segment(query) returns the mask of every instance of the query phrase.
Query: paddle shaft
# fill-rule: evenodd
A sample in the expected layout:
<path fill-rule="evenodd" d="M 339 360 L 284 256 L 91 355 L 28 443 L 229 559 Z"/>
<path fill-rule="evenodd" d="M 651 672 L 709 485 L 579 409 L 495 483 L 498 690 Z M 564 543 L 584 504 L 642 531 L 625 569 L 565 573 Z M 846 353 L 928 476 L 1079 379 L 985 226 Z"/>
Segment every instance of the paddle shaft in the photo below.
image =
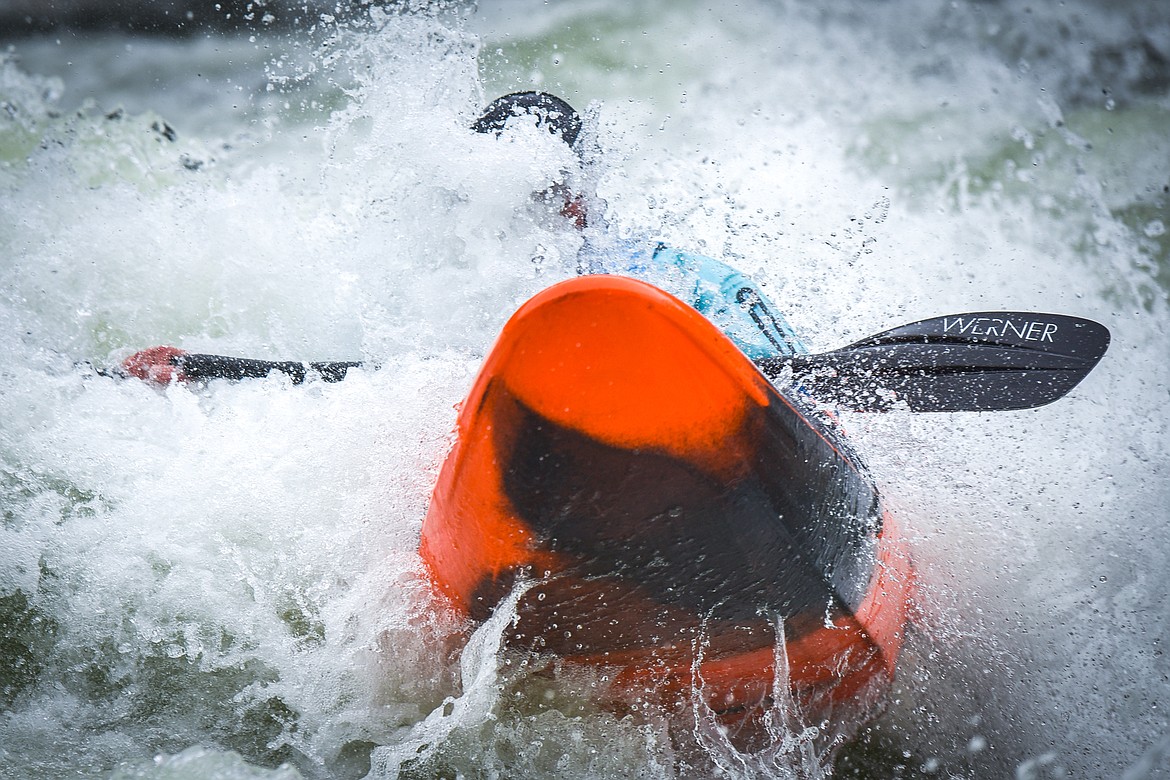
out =
<path fill-rule="evenodd" d="M 349 369 L 362 366 L 359 361 L 325 361 L 317 362 L 271 361 L 204 354 L 189 353 L 172 359 L 173 364 L 180 369 L 185 379 L 192 381 L 219 379 L 239 380 L 250 378 L 263 378 L 274 372 L 284 373 L 291 378 L 293 384 L 303 383 L 310 373 L 315 372 L 326 382 L 337 382 L 344 379 Z"/>

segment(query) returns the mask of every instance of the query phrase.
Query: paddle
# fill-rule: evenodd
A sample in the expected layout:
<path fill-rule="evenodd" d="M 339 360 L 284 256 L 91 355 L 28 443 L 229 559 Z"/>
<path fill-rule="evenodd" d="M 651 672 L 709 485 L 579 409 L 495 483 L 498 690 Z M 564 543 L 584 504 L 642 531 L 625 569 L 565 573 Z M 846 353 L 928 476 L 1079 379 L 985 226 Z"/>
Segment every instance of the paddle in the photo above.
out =
<path fill-rule="evenodd" d="M 756 363 L 764 374 L 774 380 L 790 369 L 793 381 L 817 400 L 855 411 L 886 411 L 902 403 L 912 411 L 933 412 L 1013 410 L 1036 407 L 1058 400 L 1076 386 L 1102 358 L 1111 340 L 1108 330 L 1098 323 L 1072 316 L 1023 312 L 977 312 L 927 319 L 877 334 L 845 347 L 827 353 L 765 359 Z"/>
<path fill-rule="evenodd" d="M 785 378 L 819 401 L 860 412 L 886 411 L 903 405 L 912 411 L 931 412 L 1016 410 L 1044 405 L 1063 397 L 1085 377 L 1103 356 L 1111 340 L 1107 329 L 1096 322 L 1064 315 L 1017 312 L 978 312 L 937 317 L 905 325 L 827 353 L 760 359 L 756 364 L 769 379 Z M 361 362 L 279 362 L 188 353 L 171 347 L 155 347 L 130 357 L 122 364 L 129 374 L 156 382 L 259 378 L 275 371 L 287 374 L 296 385 L 314 371 L 326 382 L 337 382 Z"/>

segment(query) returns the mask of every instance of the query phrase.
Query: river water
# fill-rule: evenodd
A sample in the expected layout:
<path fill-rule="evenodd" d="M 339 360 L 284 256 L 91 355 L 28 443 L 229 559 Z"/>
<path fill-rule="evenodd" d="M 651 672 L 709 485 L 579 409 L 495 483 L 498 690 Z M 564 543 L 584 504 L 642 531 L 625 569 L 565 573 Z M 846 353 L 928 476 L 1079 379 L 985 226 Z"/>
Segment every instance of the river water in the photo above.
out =
<path fill-rule="evenodd" d="M 8 40 L 0 75 L 0 773 L 4 778 L 765 777 L 1170 777 L 1170 481 L 1170 315 L 1170 18 L 1161 3 L 767 2 L 500 2 L 409 10 L 365 6 L 292 25 L 256 21 L 241 33 L 160 37 L 59 31 Z M 533 87 L 557 92 L 588 113 L 600 154 L 592 174 L 612 228 L 729 260 L 761 282 L 816 351 L 904 322 L 950 312 L 1007 309 L 1065 312 L 1107 323 L 1115 340 L 1103 363 L 1068 398 L 1043 409 L 1009 413 L 845 415 L 844 422 L 910 537 L 921 578 L 913 632 L 883 715 L 832 751 L 812 750 L 800 728 L 766 754 L 740 755 L 703 730 L 649 712 L 620 716 L 596 707 L 568 674 L 496 652 L 505 611 L 472 635 L 431 596 L 415 550 L 430 488 L 450 442 L 457 406 L 502 322 L 529 295 L 572 273 L 579 235 L 533 211 L 530 199 L 567 161 L 538 133 L 505 143 L 464 129 L 492 96 Z M 335 385 L 265 381 L 160 390 L 93 372 L 152 344 L 275 359 L 366 359 L 377 365 Z"/>

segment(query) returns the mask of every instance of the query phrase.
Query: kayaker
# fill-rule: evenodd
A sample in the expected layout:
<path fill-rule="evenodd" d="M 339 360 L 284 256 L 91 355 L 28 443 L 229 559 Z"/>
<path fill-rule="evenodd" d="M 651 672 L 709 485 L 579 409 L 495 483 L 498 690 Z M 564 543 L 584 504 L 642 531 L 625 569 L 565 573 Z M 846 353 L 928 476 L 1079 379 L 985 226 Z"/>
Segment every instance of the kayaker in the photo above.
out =
<path fill-rule="evenodd" d="M 636 278 L 649 282 L 688 303 L 718 326 L 752 361 L 807 352 L 782 315 L 752 280 L 731 266 L 708 257 L 686 252 L 649 239 L 619 239 L 607 230 L 594 194 L 573 190 L 571 182 L 587 180 L 582 119 L 568 102 L 546 92 L 522 91 L 494 99 L 472 125 L 474 132 L 502 135 L 515 121 L 534 121 L 573 149 L 581 167 L 533 197 L 547 203 L 583 233 L 584 241 L 577 257 L 578 274 L 610 274 Z M 185 371 L 179 366 L 186 351 L 166 346 L 139 351 L 123 361 L 123 368 L 132 376 L 159 384 L 214 377 Z M 263 376 L 275 369 L 291 375 L 296 382 L 302 381 L 310 370 L 317 370 L 327 382 L 339 380 L 354 363 L 307 364 L 296 362 L 271 363 L 225 357 L 223 366 L 237 360 L 236 370 L 229 368 L 216 375 L 231 378 Z"/>
<path fill-rule="evenodd" d="M 615 238 L 597 215 L 601 210 L 589 206 L 597 198 L 590 193 L 573 192 L 567 183 L 557 183 L 537 197 L 549 200 L 584 233 L 585 242 L 578 256 L 578 274 L 606 273 L 644 279 L 688 302 L 720 327 L 752 359 L 805 352 L 803 345 L 757 285 L 735 268 L 711 258 L 676 249 L 648 238 L 623 240 Z M 561 98 L 542 92 L 521 92 L 503 96 L 492 102 L 472 126 L 476 132 L 501 134 L 513 118 L 534 114 L 538 127 L 544 127 L 574 149 L 584 168 L 583 123 L 576 111 Z"/>

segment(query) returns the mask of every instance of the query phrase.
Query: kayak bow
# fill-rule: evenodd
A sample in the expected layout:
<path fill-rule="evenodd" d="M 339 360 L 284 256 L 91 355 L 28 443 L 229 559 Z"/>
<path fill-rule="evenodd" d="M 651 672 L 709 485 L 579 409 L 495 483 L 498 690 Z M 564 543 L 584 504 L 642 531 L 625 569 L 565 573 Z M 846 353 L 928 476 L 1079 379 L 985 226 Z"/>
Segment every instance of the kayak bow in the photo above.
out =
<path fill-rule="evenodd" d="M 860 713 L 891 680 L 900 647 L 912 580 L 910 557 L 865 470 L 836 427 L 800 399 L 777 391 L 716 327 L 676 298 L 643 282 L 612 276 L 586 276 L 563 282 L 535 296 L 507 322 L 460 412 L 457 440 L 441 471 L 422 530 L 420 552 L 438 589 L 471 620 L 484 620 L 520 579 L 528 580 L 508 642 L 611 671 L 610 701 L 681 704 L 697 693 L 724 723 L 740 727 L 772 704 L 778 646 L 786 656 L 789 686 L 807 716 L 822 716 L 848 702 Z"/>

